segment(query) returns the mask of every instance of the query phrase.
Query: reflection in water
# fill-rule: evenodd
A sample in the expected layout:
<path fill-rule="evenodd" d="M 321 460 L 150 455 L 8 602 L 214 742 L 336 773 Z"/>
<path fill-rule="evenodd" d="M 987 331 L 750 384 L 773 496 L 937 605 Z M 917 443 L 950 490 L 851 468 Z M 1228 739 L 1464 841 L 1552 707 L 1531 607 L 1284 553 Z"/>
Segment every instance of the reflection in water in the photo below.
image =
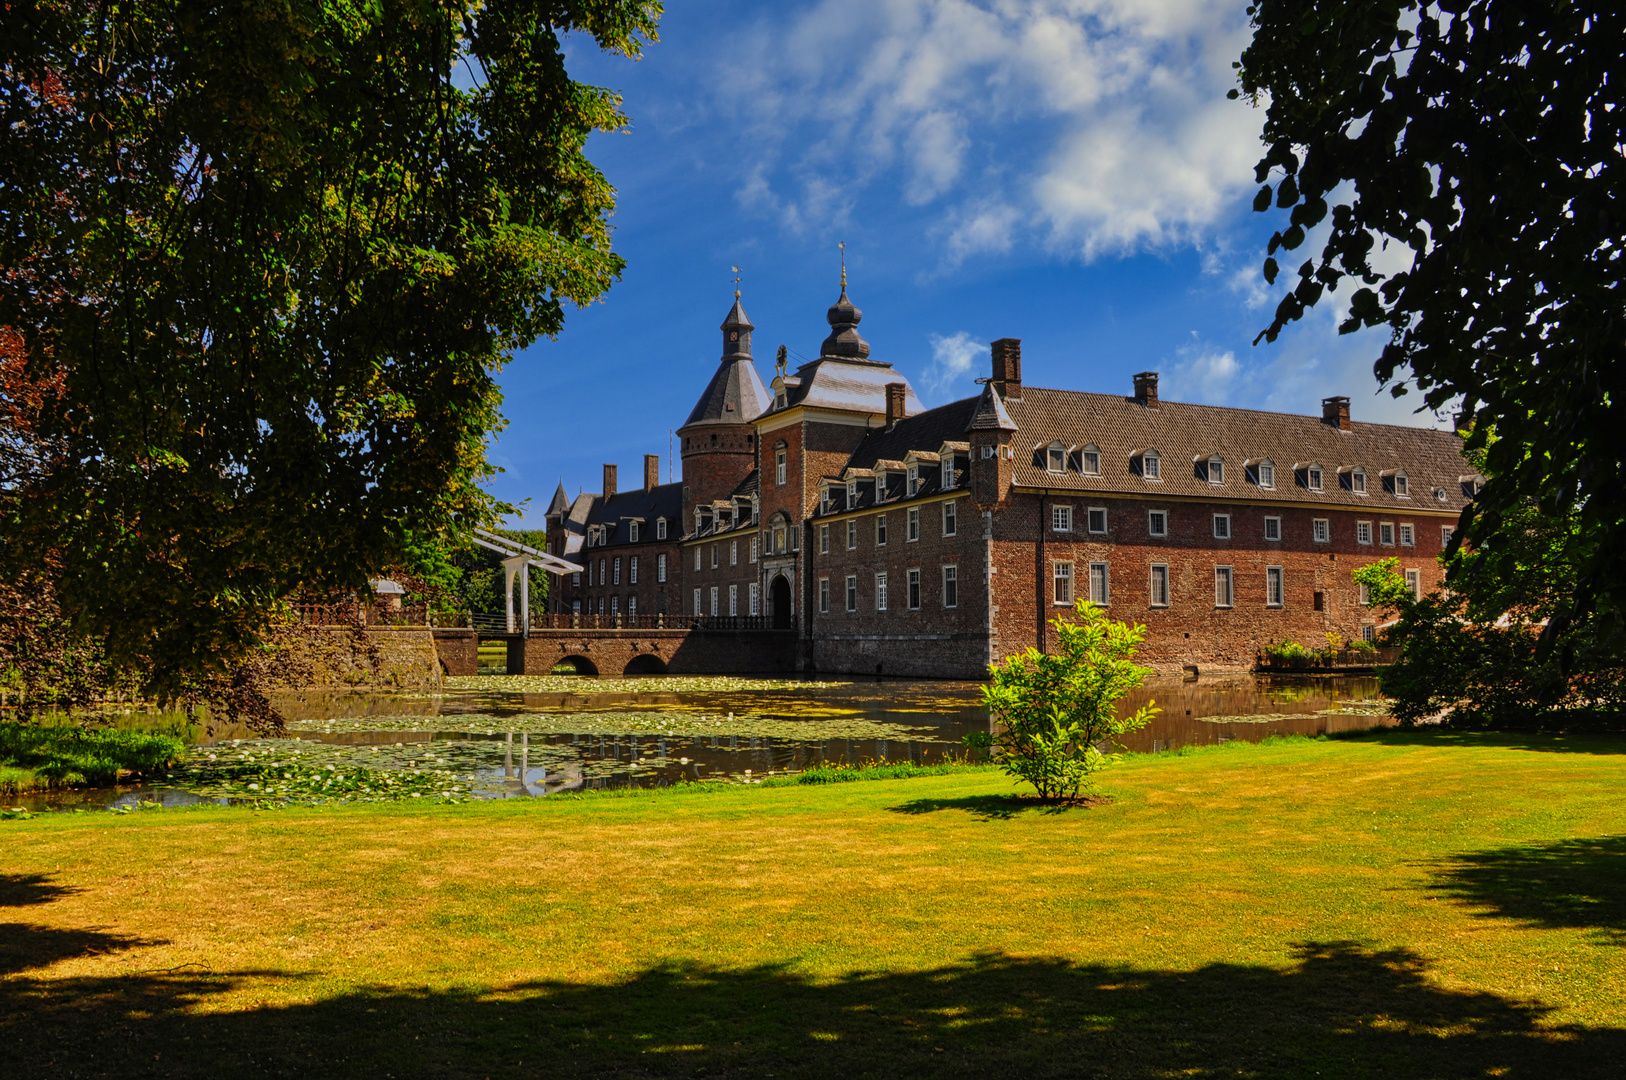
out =
<path fill-rule="evenodd" d="M 383 768 L 423 756 L 417 748 L 433 743 L 435 753 L 485 797 L 544 796 L 558 791 L 722 779 L 745 781 L 826 762 L 855 763 L 873 760 L 930 764 L 961 753 L 960 736 L 989 726 L 977 683 L 914 680 L 869 680 L 790 690 L 642 694 L 636 678 L 592 680 L 604 694 L 510 694 L 486 691 L 433 695 L 308 693 L 283 696 L 276 702 L 294 729 L 346 718 L 369 718 L 369 730 L 295 731 L 300 739 L 341 752 L 371 753 L 370 763 Z M 1162 711 L 1148 727 L 1124 740 L 1126 750 L 1152 752 L 1283 734 L 1326 734 L 1387 725 L 1375 678 L 1275 678 L 1238 676 L 1153 680 L 1120 704 L 1126 713 L 1153 699 Z M 732 733 L 707 735 L 642 732 L 604 733 L 605 721 L 648 714 L 718 718 L 725 714 L 743 728 L 750 717 L 786 721 L 796 737 Z M 50 799 L 51 803 L 102 806 L 158 795 L 168 804 L 197 799 L 195 795 L 151 789 L 67 793 Z M 541 732 L 502 730 L 505 718 L 515 727 L 546 714 L 552 730 Z M 251 732 L 216 729 L 205 743 L 253 738 Z M 897 731 L 898 737 L 846 737 L 844 730 L 873 734 L 878 724 Z M 579 715 L 595 733 L 569 732 L 569 717 Z M 410 722 L 415 730 L 390 729 L 391 716 Z"/>

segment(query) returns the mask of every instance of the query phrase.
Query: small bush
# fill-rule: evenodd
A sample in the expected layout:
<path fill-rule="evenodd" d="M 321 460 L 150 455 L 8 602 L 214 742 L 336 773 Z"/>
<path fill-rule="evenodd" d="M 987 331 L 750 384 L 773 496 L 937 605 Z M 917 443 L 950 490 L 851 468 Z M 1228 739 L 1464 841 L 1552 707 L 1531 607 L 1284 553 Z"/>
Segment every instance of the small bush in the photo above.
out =
<path fill-rule="evenodd" d="M 1290 641 L 1277 644 L 1267 645 L 1264 651 L 1268 659 L 1275 665 L 1301 668 L 1311 666 L 1320 658 L 1319 653 L 1295 642 Z"/>
<path fill-rule="evenodd" d="M 124 773 L 138 776 L 162 770 L 183 755 L 186 745 L 175 735 L 143 731 L 83 729 L 75 727 L 48 727 L 0 722 L 0 763 L 29 770 L 55 787 L 79 784 L 104 785 L 116 783 Z"/>

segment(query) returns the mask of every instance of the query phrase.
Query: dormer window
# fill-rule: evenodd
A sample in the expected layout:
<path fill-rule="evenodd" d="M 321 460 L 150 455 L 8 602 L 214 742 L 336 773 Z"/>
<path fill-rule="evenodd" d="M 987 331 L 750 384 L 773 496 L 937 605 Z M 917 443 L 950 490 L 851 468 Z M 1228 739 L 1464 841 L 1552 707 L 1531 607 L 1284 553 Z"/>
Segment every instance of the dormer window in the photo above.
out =
<path fill-rule="evenodd" d="M 1274 464 L 1269 460 L 1261 460 L 1256 467 L 1256 481 L 1258 486 L 1262 488 L 1274 488 Z"/>
<path fill-rule="evenodd" d="M 1088 445 L 1081 451 L 1081 469 L 1084 474 L 1090 476 L 1099 476 L 1101 471 L 1101 457 L 1099 449 L 1093 445 Z"/>
<path fill-rule="evenodd" d="M 941 485 L 944 490 L 952 489 L 955 485 L 954 466 L 954 456 L 945 454 L 941 461 Z"/>
<path fill-rule="evenodd" d="M 1058 443 L 1054 443 L 1046 450 L 1047 472 L 1054 474 L 1064 473 L 1066 468 L 1066 448 Z"/>
<path fill-rule="evenodd" d="M 1206 463 L 1207 481 L 1213 485 L 1220 485 L 1224 483 L 1224 462 L 1222 457 L 1216 455 L 1209 458 Z"/>
<path fill-rule="evenodd" d="M 856 480 L 849 480 L 847 484 L 846 496 L 847 500 L 847 509 L 851 510 L 856 508 L 858 504 L 858 485 Z"/>
<path fill-rule="evenodd" d="M 1156 450 L 1146 450 L 1139 457 L 1140 472 L 1143 478 L 1149 480 L 1160 480 L 1160 456 Z"/>
<path fill-rule="evenodd" d="M 1401 498 L 1409 498 L 1409 482 L 1406 473 L 1397 471 L 1391 476 L 1385 478 L 1385 486 L 1392 495 Z"/>
<path fill-rule="evenodd" d="M 775 409 L 781 409 L 787 407 L 787 396 L 783 388 L 777 388 L 775 392 Z"/>
<path fill-rule="evenodd" d="M 630 543 L 635 543 L 639 542 L 640 536 L 640 523 L 636 521 L 629 522 L 629 530 L 628 539 Z"/>
<path fill-rule="evenodd" d="M 907 477 L 907 488 L 908 496 L 912 497 L 917 493 L 919 486 L 919 482 L 918 465 L 911 464 L 908 468 Z"/>
<path fill-rule="evenodd" d="M 1354 494 L 1363 495 L 1367 494 L 1366 475 L 1364 469 L 1356 467 L 1347 472 L 1349 488 Z"/>
<path fill-rule="evenodd" d="M 1319 464 L 1312 464 L 1305 469 L 1306 485 L 1309 490 L 1320 492 L 1323 487 L 1323 470 Z"/>
<path fill-rule="evenodd" d="M 667 522 L 664 516 L 656 519 L 656 540 L 663 540 L 667 539 Z"/>

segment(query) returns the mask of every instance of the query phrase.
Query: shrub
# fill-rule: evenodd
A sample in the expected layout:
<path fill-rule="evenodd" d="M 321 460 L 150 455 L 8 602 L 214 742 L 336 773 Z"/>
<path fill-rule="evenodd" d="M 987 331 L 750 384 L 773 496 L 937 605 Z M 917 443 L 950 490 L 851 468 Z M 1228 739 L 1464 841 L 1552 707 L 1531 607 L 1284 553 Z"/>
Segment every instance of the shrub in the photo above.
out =
<path fill-rule="evenodd" d="M 1076 621 L 1050 620 L 1059 646 L 1052 654 L 1031 648 L 991 668 L 992 682 L 983 688 L 984 702 L 1000 726 L 996 733 L 978 732 L 965 737 L 966 746 L 994 749 L 996 759 L 1010 775 L 1033 785 L 1041 797 L 1076 796 L 1094 773 L 1117 757 L 1102 750 L 1101 745 L 1144 726 L 1159 710 L 1150 702 L 1127 718 L 1117 716 L 1117 701 L 1142 683 L 1152 670 L 1135 664 L 1132 657 L 1145 634 L 1145 626 L 1112 621 L 1094 605 L 1082 600 L 1075 606 Z"/>
<path fill-rule="evenodd" d="M 1267 645 L 1264 650 L 1267 657 L 1271 662 L 1278 665 L 1303 668 L 1311 666 L 1319 657 L 1319 653 L 1295 642 L 1288 641 L 1278 644 Z"/>
<path fill-rule="evenodd" d="M 79 784 L 112 785 L 125 773 L 139 775 L 156 772 L 183 755 L 185 747 L 183 741 L 174 735 L 142 731 L 82 729 L 75 727 L 48 727 L 0 722 L 0 763 L 24 768 L 57 785 Z"/>

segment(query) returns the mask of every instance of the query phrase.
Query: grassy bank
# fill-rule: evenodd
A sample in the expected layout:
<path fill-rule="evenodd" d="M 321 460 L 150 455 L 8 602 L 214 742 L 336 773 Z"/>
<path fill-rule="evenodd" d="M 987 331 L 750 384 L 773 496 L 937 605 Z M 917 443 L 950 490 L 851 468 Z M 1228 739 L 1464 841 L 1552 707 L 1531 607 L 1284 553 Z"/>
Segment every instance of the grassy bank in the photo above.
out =
<path fill-rule="evenodd" d="M 0 795 L 81 785 L 107 785 L 160 772 L 183 755 L 186 745 L 181 736 L 165 731 L 124 728 L 85 728 L 69 723 L 40 725 L 0 722 Z"/>
<path fill-rule="evenodd" d="M 593 1075 L 1324 1077 L 1614 1076 L 1626 1054 L 1626 744 L 1618 740 L 1390 732 L 1347 740 L 1297 740 L 1128 759 L 1104 778 L 1109 805 L 1044 810 L 1015 799 L 1003 774 L 978 768 L 910 779 L 427 807 L 420 804 L 44 817 L 0 824 L 1 1045 L 36 1076 L 479 1076 L 578 1073 Z"/>

